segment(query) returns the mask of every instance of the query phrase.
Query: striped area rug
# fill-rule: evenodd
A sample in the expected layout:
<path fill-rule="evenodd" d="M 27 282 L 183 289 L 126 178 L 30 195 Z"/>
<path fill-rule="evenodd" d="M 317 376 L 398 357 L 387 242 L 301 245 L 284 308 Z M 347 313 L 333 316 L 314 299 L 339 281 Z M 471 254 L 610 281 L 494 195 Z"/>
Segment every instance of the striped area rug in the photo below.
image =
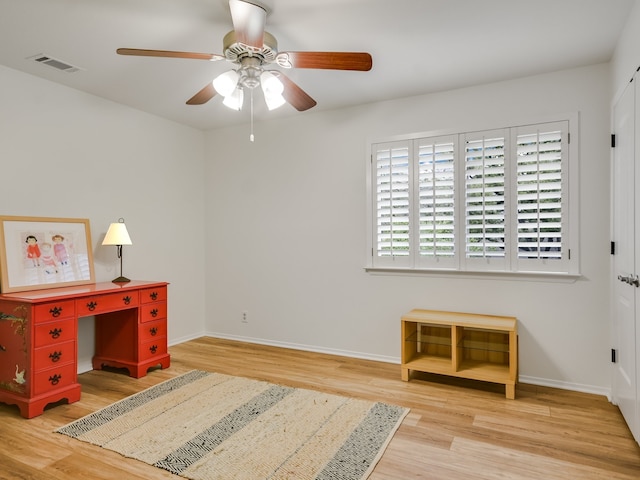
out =
<path fill-rule="evenodd" d="M 409 409 L 383 403 L 366 401 L 227 375 L 194 370 L 129 397 L 56 430 L 56 432 L 108 449 L 190 479 L 304 480 L 311 479 L 342 480 L 360 480 L 368 477 Z"/>

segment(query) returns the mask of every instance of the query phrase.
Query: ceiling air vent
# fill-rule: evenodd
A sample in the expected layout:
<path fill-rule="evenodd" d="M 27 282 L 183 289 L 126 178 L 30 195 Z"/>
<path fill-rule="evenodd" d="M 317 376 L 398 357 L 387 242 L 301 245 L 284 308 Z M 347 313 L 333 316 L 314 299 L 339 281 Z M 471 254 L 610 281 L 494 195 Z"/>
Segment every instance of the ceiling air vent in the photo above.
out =
<path fill-rule="evenodd" d="M 82 70 L 82 68 L 75 66 L 49 56 L 43 54 L 39 54 L 28 58 L 37 62 L 67 73 L 73 73 Z"/>

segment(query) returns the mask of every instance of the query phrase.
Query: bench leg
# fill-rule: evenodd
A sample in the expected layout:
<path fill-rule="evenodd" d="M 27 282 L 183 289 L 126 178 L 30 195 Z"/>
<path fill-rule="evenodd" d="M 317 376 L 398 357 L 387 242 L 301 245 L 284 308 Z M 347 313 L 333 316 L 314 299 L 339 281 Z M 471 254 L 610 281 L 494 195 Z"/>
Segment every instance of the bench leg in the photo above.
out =
<path fill-rule="evenodd" d="M 513 384 L 509 385 L 508 383 L 507 385 L 505 385 L 506 398 L 509 399 L 515 399 L 515 385 Z"/>

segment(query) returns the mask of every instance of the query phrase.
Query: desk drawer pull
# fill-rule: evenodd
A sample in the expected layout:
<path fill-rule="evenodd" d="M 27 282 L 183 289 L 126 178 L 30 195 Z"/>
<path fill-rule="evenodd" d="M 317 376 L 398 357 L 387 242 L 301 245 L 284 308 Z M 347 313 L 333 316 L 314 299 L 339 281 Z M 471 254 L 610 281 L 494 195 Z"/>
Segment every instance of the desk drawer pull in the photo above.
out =
<path fill-rule="evenodd" d="M 88 303 L 86 305 L 89 311 L 94 311 L 99 303 L 92 301 Z"/>
<path fill-rule="evenodd" d="M 49 354 L 49 357 L 53 363 L 55 363 L 59 361 L 62 355 L 62 352 L 54 351 L 53 353 Z"/>
<path fill-rule="evenodd" d="M 153 336 L 157 335 L 157 327 L 153 327 L 149 329 L 151 336 Z"/>
<path fill-rule="evenodd" d="M 50 308 L 49 313 L 51 313 L 53 317 L 59 317 L 62 312 L 62 307 L 55 307 L 51 309 Z"/>
<path fill-rule="evenodd" d="M 150 352 L 153 354 L 155 354 L 158 348 L 158 346 L 157 345 L 153 345 L 149 347 Z"/>
<path fill-rule="evenodd" d="M 58 328 L 56 328 L 54 329 L 49 331 L 49 333 L 52 338 L 52 339 L 56 339 L 60 337 L 62 333 L 63 330 Z"/>
<path fill-rule="evenodd" d="M 153 291 L 155 292 L 151 292 L 149 296 L 150 296 L 151 300 L 157 300 L 158 296 L 158 292 Z"/>
<path fill-rule="evenodd" d="M 52 386 L 53 385 L 57 385 L 61 379 L 62 377 L 62 375 L 56 374 L 54 375 L 49 377 L 49 379 L 48 379 Z"/>
<path fill-rule="evenodd" d="M 156 316 L 157 318 L 158 313 L 158 309 L 152 309 L 150 312 L 151 316 L 155 318 Z"/>
<path fill-rule="evenodd" d="M 130 303 L 132 298 L 129 296 L 125 296 L 124 298 L 123 296 L 123 301 L 125 305 L 129 305 Z"/>

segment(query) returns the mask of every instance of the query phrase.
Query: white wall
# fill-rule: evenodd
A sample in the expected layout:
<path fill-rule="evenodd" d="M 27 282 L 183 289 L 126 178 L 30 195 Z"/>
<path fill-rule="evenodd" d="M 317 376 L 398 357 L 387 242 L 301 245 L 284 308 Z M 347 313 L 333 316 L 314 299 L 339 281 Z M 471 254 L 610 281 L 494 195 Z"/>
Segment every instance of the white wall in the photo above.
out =
<path fill-rule="evenodd" d="M 169 289 L 169 342 L 173 343 L 202 334 L 204 327 L 204 272 L 203 251 L 204 185 L 202 180 L 204 137 L 200 131 L 174 123 L 4 67 L 0 69 L 0 215 L 83 218 L 90 219 L 96 277 L 96 281 L 109 281 L 120 274 L 115 247 L 102 247 L 101 243 L 110 222 L 124 217 L 134 245 L 124 247 L 124 275 L 134 279 L 171 282 Z M 84 319 L 79 322 L 79 363 L 87 370 L 93 353 L 93 319 Z"/>
<path fill-rule="evenodd" d="M 640 68 L 640 0 L 636 0 L 627 20 L 625 27 L 621 33 L 615 53 L 611 61 L 612 81 L 612 93 L 614 98 L 621 94 L 624 88 L 628 83 L 638 68 Z"/>
<path fill-rule="evenodd" d="M 405 312 L 415 307 L 511 315 L 519 317 L 521 381 L 609 394 L 610 387 L 608 267 L 609 130 L 610 72 L 607 64 L 504 82 L 328 112 L 309 112 L 255 125 L 256 143 L 248 142 L 248 128 L 241 126 L 208 133 L 206 166 L 207 286 L 207 328 L 212 335 L 398 362 L 400 351 L 399 318 Z M 364 271 L 365 244 L 365 152 L 368 138 L 444 129 L 490 127 L 565 112 L 580 112 L 580 156 L 581 262 L 583 276 L 578 282 L 554 282 L 424 275 L 420 276 L 371 274 Z M 248 311 L 248 323 L 241 323 L 241 312 Z"/>

